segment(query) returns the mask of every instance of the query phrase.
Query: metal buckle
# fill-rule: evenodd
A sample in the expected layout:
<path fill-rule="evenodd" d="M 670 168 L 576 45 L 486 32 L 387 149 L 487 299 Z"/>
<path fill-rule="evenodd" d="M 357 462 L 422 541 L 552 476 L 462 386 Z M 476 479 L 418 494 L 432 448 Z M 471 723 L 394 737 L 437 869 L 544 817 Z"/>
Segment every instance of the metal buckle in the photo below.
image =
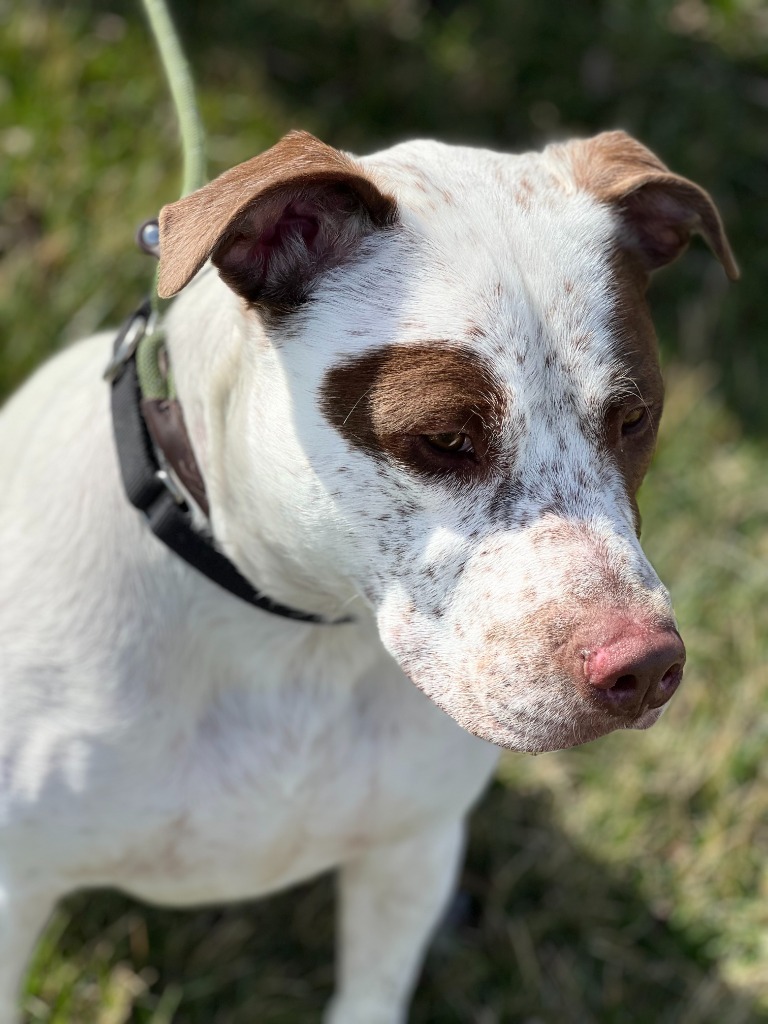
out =
<path fill-rule="evenodd" d="M 153 333 L 157 318 L 154 311 L 147 311 L 143 308 L 137 310 L 118 335 L 116 339 L 112 355 L 103 375 L 103 379 L 112 384 L 120 374 L 124 366 L 133 356 L 139 343 L 144 336 Z"/>
<path fill-rule="evenodd" d="M 186 506 L 186 498 L 175 480 L 165 468 L 160 468 L 155 473 L 155 478 L 164 485 L 177 505 Z"/>

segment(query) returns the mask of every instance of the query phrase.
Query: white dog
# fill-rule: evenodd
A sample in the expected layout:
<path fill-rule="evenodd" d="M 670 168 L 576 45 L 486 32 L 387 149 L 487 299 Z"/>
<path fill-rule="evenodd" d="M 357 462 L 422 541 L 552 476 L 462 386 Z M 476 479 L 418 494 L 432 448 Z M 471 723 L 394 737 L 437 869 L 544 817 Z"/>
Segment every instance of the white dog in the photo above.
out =
<path fill-rule="evenodd" d="M 188 524 L 179 530 L 243 587 L 310 618 L 304 622 L 252 606 L 256 595 L 230 593 L 158 540 L 125 496 L 102 371 L 113 339 L 103 334 L 56 356 L 8 403 L 0 418 L 0 1024 L 12 1022 L 25 961 L 57 898 L 75 888 L 110 885 L 152 901 L 180 906 L 266 894 L 336 866 L 342 874 L 338 991 L 325 1019 L 335 1024 L 402 1023 L 427 942 L 449 896 L 461 856 L 465 817 L 493 771 L 498 745 L 521 751 L 554 751 L 623 728 L 653 725 L 681 678 L 684 655 L 667 594 L 638 546 L 635 495 L 650 460 L 663 400 L 654 336 L 644 298 L 648 272 L 674 259 L 698 230 L 733 278 L 738 272 L 710 197 L 619 131 L 519 156 L 415 141 L 357 160 L 299 132 L 162 211 L 160 290 L 166 297 L 186 289 L 167 314 L 160 371 L 173 367 L 173 398 L 142 404 L 162 474 L 149 482 Z M 112 368 L 119 380 L 145 321 L 139 317 Z"/>

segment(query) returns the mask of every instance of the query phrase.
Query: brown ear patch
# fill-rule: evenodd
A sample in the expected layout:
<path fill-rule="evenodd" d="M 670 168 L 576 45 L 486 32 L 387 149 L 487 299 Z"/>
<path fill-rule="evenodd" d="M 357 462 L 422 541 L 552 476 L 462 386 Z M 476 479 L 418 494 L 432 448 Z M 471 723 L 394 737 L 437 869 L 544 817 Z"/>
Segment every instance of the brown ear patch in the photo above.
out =
<path fill-rule="evenodd" d="M 182 289 L 209 258 L 213 258 L 227 284 L 249 300 L 285 302 L 306 290 L 308 280 L 321 269 L 347 259 L 362 235 L 396 221 L 397 205 L 353 159 L 304 132 L 292 132 L 266 152 L 230 170 L 192 194 L 164 207 L 160 215 L 160 268 L 158 288 L 161 297 L 170 297 Z"/>
<path fill-rule="evenodd" d="M 473 353 L 436 342 L 432 344 L 386 346 L 345 361 L 329 370 L 322 387 L 321 407 L 326 418 L 352 446 L 376 457 L 389 457 L 417 471 L 431 475 L 479 479 L 491 472 L 498 449 L 499 434 L 506 415 L 507 397 L 484 360 Z M 464 432 L 471 438 L 475 459 L 446 460 L 432 454 L 421 439 L 424 435 Z"/>
<path fill-rule="evenodd" d="M 731 281 L 739 278 L 739 271 L 715 204 L 707 192 L 693 182 L 671 172 L 651 151 L 622 131 L 603 133 L 591 139 L 579 140 L 566 144 L 576 182 L 579 187 L 594 194 L 599 201 L 617 206 L 626 230 L 625 246 L 639 255 L 647 270 L 652 270 L 671 262 L 683 252 L 693 233 L 700 233 L 723 266 Z"/>

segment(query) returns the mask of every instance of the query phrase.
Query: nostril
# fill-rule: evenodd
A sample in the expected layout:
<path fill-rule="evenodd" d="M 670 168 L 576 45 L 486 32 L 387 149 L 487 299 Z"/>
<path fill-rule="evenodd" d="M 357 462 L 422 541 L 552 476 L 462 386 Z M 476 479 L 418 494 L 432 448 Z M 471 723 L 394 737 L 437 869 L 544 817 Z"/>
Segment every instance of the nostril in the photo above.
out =
<path fill-rule="evenodd" d="M 668 701 L 678 688 L 682 680 L 683 674 L 683 664 L 678 662 L 674 664 L 664 672 L 656 688 L 651 693 L 649 701 L 649 707 L 654 708 L 659 707 Z"/>
<path fill-rule="evenodd" d="M 607 691 L 617 694 L 626 693 L 634 693 L 638 688 L 639 682 L 636 676 L 628 674 L 619 677 Z"/>
<path fill-rule="evenodd" d="M 619 713 L 632 713 L 640 704 L 647 690 L 647 686 L 638 675 L 631 673 L 625 673 L 616 677 L 613 681 L 605 680 L 602 686 L 596 687 L 597 694 L 605 706 Z"/>
<path fill-rule="evenodd" d="M 661 684 L 663 686 L 668 686 L 673 683 L 676 685 L 679 681 L 682 675 L 682 665 L 678 663 L 674 665 L 666 671 L 662 677 Z"/>

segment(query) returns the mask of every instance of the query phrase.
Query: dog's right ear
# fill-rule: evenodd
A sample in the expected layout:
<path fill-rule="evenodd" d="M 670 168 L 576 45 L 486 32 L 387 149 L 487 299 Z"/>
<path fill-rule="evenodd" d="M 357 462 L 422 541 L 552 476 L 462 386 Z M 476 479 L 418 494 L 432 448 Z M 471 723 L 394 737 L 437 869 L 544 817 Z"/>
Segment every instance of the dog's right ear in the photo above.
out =
<path fill-rule="evenodd" d="M 353 159 L 305 132 L 293 131 L 265 153 L 231 169 L 197 191 L 163 208 L 160 215 L 160 266 L 158 288 L 160 296 L 167 299 L 182 289 L 210 257 L 224 281 L 248 301 L 285 309 L 297 306 L 308 296 L 315 275 L 350 258 L 362 237 L 395 222 L 397 205 Z"/>

